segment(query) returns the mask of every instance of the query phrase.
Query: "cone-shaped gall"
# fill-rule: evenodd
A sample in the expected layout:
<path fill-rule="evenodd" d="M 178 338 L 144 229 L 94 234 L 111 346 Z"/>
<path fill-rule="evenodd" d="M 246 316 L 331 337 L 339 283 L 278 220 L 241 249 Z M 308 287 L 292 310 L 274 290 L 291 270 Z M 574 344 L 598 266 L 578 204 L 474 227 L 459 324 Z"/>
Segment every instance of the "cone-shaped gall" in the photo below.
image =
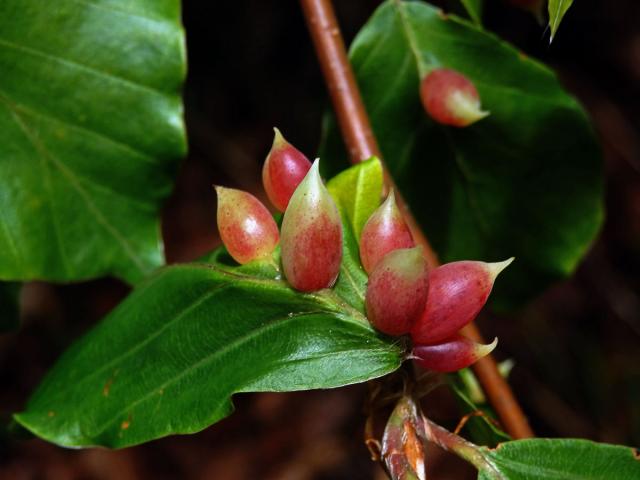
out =
<path fill-rule="evenodd" d="M 489 354 L 497 345 L 498 340 L 496 337 L 491 344 L 480 344 L 460 335 L 457 335 L 436 345 L 414 345 L 412 356 L 417 364 L 426 369 L 438 372 L 453 372 L 467 367 L 471 365 L 481 358 Z"/>
<path fill-rule="evenodd" d="M 317 159 L 292 196 L 284 215 L 281 228 L 281 248 L 282 264 L 285 276 L 293 288 L 305 292 L 310 292 L 330 287 L 334 284 L 339 273 L 342 256 L 342 226 L 339 212 L 331 196 L 321 180 L 318 167 Z"/>
<path fill-rule="evenodd" d="M 367 274 L 371 274 L 377 263 L 388 253 L 394 250 L 413 247 L 414 243 L 412 236 L 395 201 L 395 196 L 392 189 L 385 201 L 370 217 L 363 228 L 360 239 L 360 260 Z"/>
<path fill-rule="evenodd" d="M 255 197 L 249 193 L 241 190 L 215 186 L 218 198 L 217 215 L 217 224 L 221 238 L 230 255 L 241 265 L 255 260 L 267 258 L 271 255 L 278 243 L 279 237 L 277 225 L 267 208 Z"/>
<path fill-rule="evenodd" d="M 447 263 L 429 272 L 429 290 L 425 307 L 419 318 L 414 324 L 411 331 L 412 340 L 416 344 L 436 344 L 452 336 L 475 318 L 487 301 L 495 280 L 499 273 L 513 261 L 513 257 L 503 262 L 489 263 L 478 261 L 462 261 Z"/>
<path fill-rule="evenodd" d="M 288 142 L 285 139 L 277 128 L 274 128 L 274 138 L 272 146 L 263 166 L 262 173 L 263 185 L 270 201 L 279 211 L 284 212 L 295 190 L 310 169 L 311 163 L 305 155 Z"/>
<path fill-rule="evenodd" d="M 487 116 L 489 113 L 481 109 L 479 95 L 473 83 L 463 75 L 453 69 L 437 68 L 432 70 L 422 79 L 420 87 L 420 96 L 425 109 L 430 116 L 438 123 L 458 127 L 465 127 Z"/>
<path fill-rule="evenodd" d="M 419 316 L 427 300 L 428 280 L 428 274 L 427 263 L 423 256 L 421 246 L 407 249 L 397 249 L 387 254 L 374 268 L 369 278 L 365 300 L 367 315 L 369 320 L 375 328 L 389 335 L 401 335 L 409 333 L 413 324 Z"/>

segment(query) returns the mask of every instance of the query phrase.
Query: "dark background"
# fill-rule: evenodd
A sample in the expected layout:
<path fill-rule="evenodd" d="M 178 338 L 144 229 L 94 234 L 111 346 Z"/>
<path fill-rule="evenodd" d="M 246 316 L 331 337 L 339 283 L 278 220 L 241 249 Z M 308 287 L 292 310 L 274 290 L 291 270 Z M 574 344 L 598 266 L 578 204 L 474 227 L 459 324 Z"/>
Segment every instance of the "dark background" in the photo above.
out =
<path fill-rule="evenodd" d="M 553 45 L 548 46 L 548 33 L 530 16 L 497 0 L 487 0 L 486 26 L 557 70 L 565 86 L 579 98 L 591 115 L 605 152 L 607 220 L 599 239 L 572 279 L 554 286 L 521 311 L 507 317 L 486 319 L 480 327 L 488 338 L 499 334 L 498 358 L 515 360 L 511 382 L 538 436 L 576 436 L 609 442 L 640 446 L 640 150 L 637 133 L 640 121 L 640 1 L 578 0 L 569 11 Z M 181 169 L 175 190 L 164 210 L 163 230 L 169 262 L 189 261 L 217 246 L 213 183 L 239 187 L 263 195 L 259 181 L 262 161 L 269 149 L 274 125 L 311 157 L 318 147 L 321 117 L 327 105 L 324 86 L 297 1 L 236 0 L 232 2 L 184 1 L 184 12 L 190 70 L 184 93 L 190 152 Z M 237 413 L 198 434 L 164 439 L 116 452 L 99 449 L 77 451 L 61 449 L 37 439 L 0 438 L 0 479 L 17 479 L 355 479 L 385 478 L 370 460 L 362 443 L 364 385 L 329 391 L 236 396 Z M 21 328 L 15 333 L 0 335 L 0 413 L 6 419 L 23 405 L 48 368 L 73 340 L 92 326 L 128 293 L 125 285 L 108 279 L 73 285 L 28 284 L 23 290 Z M 350 40 L 379 2 L 337 0 L 336 6 L 345 37 Z M 435 449 L 428 454 L 428 466 L 437 478 L 474 478 L 473 470 Z M 454 426 L 461 415 L 445 392 L 437 392 L 425 400 L 428 413 L 447 425 Z"/>

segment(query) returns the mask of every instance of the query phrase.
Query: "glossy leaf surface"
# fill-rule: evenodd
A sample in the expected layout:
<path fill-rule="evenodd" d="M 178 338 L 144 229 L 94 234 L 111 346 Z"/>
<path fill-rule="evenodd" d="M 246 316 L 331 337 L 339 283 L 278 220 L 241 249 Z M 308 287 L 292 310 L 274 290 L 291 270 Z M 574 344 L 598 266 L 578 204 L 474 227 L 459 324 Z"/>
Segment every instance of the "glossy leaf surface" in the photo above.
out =
<path fill-rule="evenodd" d="M 343 220 L 343 259 L 340 273 L 334 291 L 364 315 L 364 302 L 366 291 L 367 275 L 361 265 L 357 237 L 355 231 L 356 227 L 360 230 L 373 211 L 378 207 L 382 193 L 382 168 L 378 159 L 372 159 L 350 167 L 327 182 L 327 188 L 339 207 Z"/>
<path fill-rule="evenodd" d="M 108 317 L 64 354 L 33 396 L 24 411 L 16 416 L 18 422 L 42 438 L 64 446 L 101 445 L 111 447 L 125 447 L 170 434 L 197 432 L 232 412 L 231 397 L 234 393 L 256 391 L 285 391 L 335 387 L 374 378 L 394 370 L 400 365 L 401 353 L 397 346 L 375 333 L 363 316 L 347 306 L 330 290 L 308 295 L 297 293 L 276 277 L 273 267 L 249 264 L 239 269 L 231 266 L 194 264 L 166 268 L 142 284 Z"/>
<path fill-rule="evenodd" d="M 492 295 L 499 305 L 506 307 L 527 299 L 554 280 L 570 275 L 590 245 L 602 222 L 602 187 L 600 151 L 583 110 L 562 88 L 552 71 L 492 35 L 454 16 L 445 16 L 438 10 L 421 2 L 388 1 L 379 8 L 355 39 L 350 54 L 363 97 L 385 160 L 399 187 L 443 262 L 465 259 L 493 261 L 514 255 L 518 260 Z M 425 115 L 419 98 L 420 64 L 423 70 L 435 66 L 456 69 L 473 81 L 490 116 L 467 128 L 454 129 L 437 125 Z M 330 125 L 321 155 L 339 168 L 346 163 L 344 150 L 334 123 Z"/>
<path fill-rule="evenodd" d="M 64 446 L 100 445 L 117 448 L 140 443 L 171 434 L 197 432 L 232 412 L 231 396 L 235 393 L 257 391 L 286 391 L 336 387 L 381 376 L 398 368 L 404 355 L 399 344 L 373 330 L 364 315 L 364 298 L 367 278 L 359 262 L 357 244 L 344 208 L 339 204 L 343 217 L 343 238 L 344 254 L 338 281 L 333 289 L 303 295 L 290 288 L 277 270 L 279 250 L 275 251 L 273 260 L 238 265 L 223 247 L 200 259 L 200 263 L 165 268 L 143 283 L 111 314 L 63 355 L 32 397 L 25 411 L 16 416 L 18 422 L 42 438 Z M 361 164 L 354 169 L 369 169 Z"/>
<path fill-rule="evenodd" d="M 569 8 L 570 8 L 574 0 L 549 0 L 548 4 L 549 22 L 549 27 L 551 31 L 550 40 L 553 40 L 557 32 L 561 22 Z"/>
<path fill-rule="evenodd" d="M 49 6 L 37 0 L 7 0 L 0 3 L 0 199 L 0 280 L 40 279 L 66 281 L 113 274 L 133 283 L 164 262 L 158 219 L 161 203 L 170 193 L 178 159 L 186 150 L 180 91 L 185 74 L 185 55 L 179 0 L 60 0 Z"/>
<path fill-rule="evenodd" d="M 343 258 L 339 275 L 333 291 L 349 305 L 357 310 L 364 315 L 365 310 L 364 303 L 366 293 L 367 275 L 361 265 L 359 255 L 358 245 L 350 223 L 342 207 L 340 207 L 343 224 Z"/>
<path fill-rule="evenodd" d="M 495 450 L 482 449 L 495 470 L 480 472 L 478 480 L 578 480 L 626 480 L 640 478 L 640 458 L 637 451 L 629 447 L 601 444 L 585 440 L 569 439 L 530 439 L 502 443 Z"/>
<path fill-rule="evenodd" d="M 356 239 L 360 238 L 361 231 L 367 221 L 380 204 L 382 192 L 383 180 L 382 166 L 378 158 L 372 157 L 371 159 L 349 168 L 337 175 L 328 182 L 327 188 L 336 201 L 341 204 L 353 228 Z"/>

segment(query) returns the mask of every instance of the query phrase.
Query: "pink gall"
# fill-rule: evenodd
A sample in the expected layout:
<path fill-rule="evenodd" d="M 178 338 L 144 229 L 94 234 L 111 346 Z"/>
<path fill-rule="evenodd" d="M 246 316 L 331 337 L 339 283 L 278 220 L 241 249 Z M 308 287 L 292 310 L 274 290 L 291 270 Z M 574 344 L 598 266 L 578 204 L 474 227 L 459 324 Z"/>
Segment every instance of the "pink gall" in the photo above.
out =
<path fill-rule="evenodd" d="M 370 274 L 381 259 L 388 253 L 396 249 L 409 248 L 415 245 L 409 229 L 403 218 L 401 213 L 396 204 L 394 192 L 392 190 L 385 201 L 370 217 L 363 228 L 360 239 L 360 258 L 365 271 Z"/>
<path fill-rule="evenodd" d="M 429 290 L 425 307 L 419 318 L 415 323 L 411 331 L 411 336 L 415 344 L 435 344 L 452 336 L 475 318 L 487 301 L 495 280 L 499 273 L 512 262 L 513 258 L 503 262 L 489 263 L 477 261 L 461 261 L 445 264 L 429 272 Z"/>
<path fill-rule="evenodd" d="M 272 216 L 265 206 L 255 197 L 249 193 L 240 190 L 215 186 L 218 198 L 217 215 L 217 223 L 221 238 L 230 255 L 240 264 L 245 264 L 255 260 L 268 258 L 273 252 L 279 241 L 278 228 Z"/>
<path fill-rule="evenodd" d="M 293 193 L 307 173 L 311 167 L 311 163 L 305 155 L 284 139 L 278 128 L 274 128 L 275 133 L 273 143 L 270 151 L 266 158 L 262 171 L 263 186 L 271 203 L 281 212 L 285 211 Z"/>
<path fill-rule="evenodd" d="M 480 120 L 490 114 L 481 109 L 479 95 L 473 83 L 459 72 L 450 69 L 438 68 L 431 71 L 422 79 L 420 87 L 420 94 L 423 105 L 428 114 L 438 123 L 458 127 L 465 127 Z"/>
<path fill-rule="evenodd" d="M 285 276 L 293 288 L 305 292 L 311 292 L 333 286 L 339 273 L 342 257 L 342 225 L 339 212 L 331 196 L 321 180 L 318 167 L 317 159 L 292 196 L 284 215 L 281 230 L 281 242 L 282 264 Z"/>

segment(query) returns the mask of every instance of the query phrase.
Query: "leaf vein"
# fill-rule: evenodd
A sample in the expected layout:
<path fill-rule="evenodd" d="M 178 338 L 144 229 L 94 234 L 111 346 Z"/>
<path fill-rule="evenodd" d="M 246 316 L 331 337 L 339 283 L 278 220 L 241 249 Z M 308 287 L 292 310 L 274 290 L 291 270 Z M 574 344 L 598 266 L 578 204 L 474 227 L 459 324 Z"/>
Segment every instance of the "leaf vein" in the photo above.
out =
<path fill-rule="evenodd" d="M 140 90 L 146 91 L 154 95 L 165 97 L 167 93 L 156 88 L 119 76 L 79 62 L 23 45 L 0 38 L 0 46 L 10 49 L 16 50 L 34 56 L 47 59 L 84 72 L 118 83 Z"/>
<path fill-rule="evenodd" d="M 50 211 L 57 248 L 59 252 L 66 275 L 71 275 L 72 271 L 67 253 L 62 240 L 59 225 L 59 221 L 54 201 L 56 197 L 53 194 L 51 182 L 50 171 L 45 158 L 43 157 L 38 149 L 37 144 L 26 124 L 17 112 L 12 108 L 10 103 L 5 99 L 0 96 L 0 101 L 2 101 L 10 113 L 16 124 L 27 139 L 36 153 L 39 157 L 44 173 L 42 180 L 43 186 L 48 192 L 51 202 L 44 202 Z"/>
<path fill-rule="evenodd" d="M 474 212 L 480 232 L 487 236 L 489 235 L 489 223 L 484 217 L 484 215 L 480 207 L 475 191 L 472 187 L 474 182 L 470 173 L 466 168 L 460 155 L 460 152 L 456 149 L 450 133 L 446 128 L 443 128 L 445 137 L 452 153 L 453 153 L 454 163 L 467 187 L 465 190 L 470 209 Z"/>
<path fill-rule="evenodd" d="M 396 89 L 397 85 L 402 83 L 404 74 L 407 73 L 411 64 L 411 55 L 406 55 L 400 67 L 394 75 L 395 75 L 394 79 L 378 102 L 371 108 L 371 117 L 375 117 L 384 105 L 390 100 L 394 99 L 394 95 L 397 95 Z"/>
<path fill-rule="evenodd" d="M 95 431 L 102 433 L 106 427 L 115 421 L 117 422 L 122 414 L 130 412 L 134 408 L 156 394 L 159 389 L 167 390 L 165 389 L 174 384 L 189 374 L 234 349 L 274 328 L 279 328 L 302 317 L 326 313 L 321 311 L 310 311 L 296 314 L 273 318 L 265 325 L 235 339 L 220 349 L 210 353 L 160 385 L 151 389 L 148 393 L 126 405 L 115 413 L 106 421 L 98 425 Z"/>
<path fill-rule="evenodd" d="M 23 265 L 24 261 L 22 253 L 17 248 L 16 244 L 9 228 L 5 219 L 4 214 L 0 213 L 0 225 L 2 228 L 3 235 L 6 239 L 8 244 L 17 263 Z"/>
<path fill-rule="evenodd" d="M 415 57 L 418 76 L 421 77 L 424 72 L 428 71 L 429 67 L 425 65 L 421 50 L 415 37 L 415 30 L 407 16 L 403 0 L 395 0 L 396 11 L 400 20 L 401 24 L 407 43 L 409 49 Z M 519 95 L 535 99 L 542 102 L 555 104 L 559 101 L 546 95 L 537 95 L 515 86 L 484 82 L 474 77 L 474 83 L 477 85 L 482 85 L 487 89 L 491 88 L 500 91 Z M 459 36 L 451 35 L 430 30 L 429 36 L 437 37 L 448 40 L 453 43 L 461 44 Z M 477 45 L 470 43 L 463 43 L 476 48 Z M 537 67 L 536 63 L 530 63 Z M 512 54 L 516 55 L 515 50 Z"/>
<path fill-rule="evenodd" d="M 20 125 L 24 126 L 23 130 L 35 148 L 43 159 L 49 159 L 52 165 L 56 166 L 71 185 L 83 199 L 86 207 L 90 212 L 94 214 L 96 219 L 115 240 L 119 243 L 123 250 L 142 273 L 146 269 L 128 241 L 115 226 L 112 225 L 101 210 L 95 205 L 76 177 L 74 172 L 47 150 L 44 145 L 31 130 L 26 123 L 21 121 Z M 12 108 L 13 113 L 19 117 L 19 115 L 16 110 Z M 5 103 L 10 106 L 5 98 Z"/>
<path fill-rule="evenodd" d="M 112 6 L 108 7 L 104 5 L 99 4 L 85 0 L 71 0 L 78 4 L 85 5 L 94 8 L 123 15 L 134 18 L 138 18 L 150 22 L 166 25 L 168 21 L 158 18 L 156 18 L 144 15 L 127 10 L 119 8 L 115 8 Z"/>
<path fill-rule="evenodd" d="M 78 378 L 74 380 L 74 385 L 79 385 L 84 383 L 88 380 L 92 379 L 111 370 L 123 360 L 129 357 L 150 343 L 164 332 L 191 312 L 205 302 L 209 300 L 221 290 L 228 285 L 222 284 L 207 291 L 182 310 L 173 318 L 169 321 L 165 323 L 157 330 L 148 336 L 143 340 L 103 365 L 99 368 L 90 372 L 89 374 Z M 64 391 L 58 390 L 62 396 Z M 50 398 L 55 398 L 55 395 L 51 395 Z"/>
<path fill-rule="evenodd" d="M 130 144 L 121 141 L 107 135 L 95 129 L 69 122 L 53 116 L 44 113 L 30 106 L 18 103 L 12 98 L 11 103 L 14 109 L 19 110 L 29 115 L 41 118 L 52 123 L 56 123 L 82 132 L 108 142 L 124 150 L 127 150 L 151 165 L 156 165 L 155 157 Z M 4 97 L 9 98 L 10 96 L 0 90 L 0 92 Z"/>

